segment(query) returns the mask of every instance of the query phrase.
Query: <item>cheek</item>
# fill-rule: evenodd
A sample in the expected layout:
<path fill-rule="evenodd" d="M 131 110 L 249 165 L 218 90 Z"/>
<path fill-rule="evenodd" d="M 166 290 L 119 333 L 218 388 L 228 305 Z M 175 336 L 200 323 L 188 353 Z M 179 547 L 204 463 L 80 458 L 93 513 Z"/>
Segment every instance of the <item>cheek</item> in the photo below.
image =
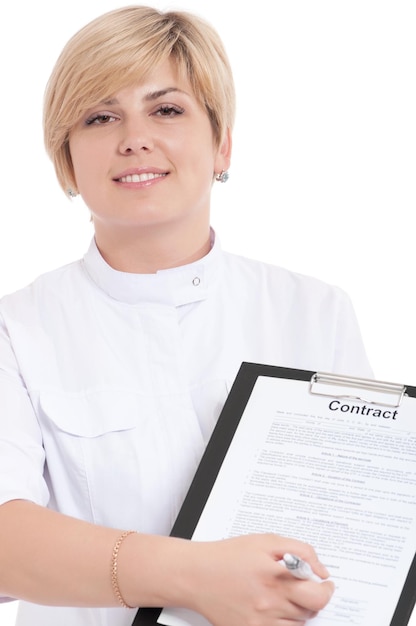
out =
<path fill-rule="evenodd" d="M 100 172 L 104 170 L 103 155 L 105 152 L 86 142 L 74 141 L 70 146 L 71 157 L 76 181 L 79 186 L 90 181 L 99 176 Z"/>
<path fill-rule="evenodd" d="M 81 142 L 74 140 L 70 140 L 69 144 L 69 148 L 73 167 L 75 176 L 77 180 L 81 178 L 85 163 L 88 159 L 86 157 L 88 154 L 87 146 L 84 148 Z"/>

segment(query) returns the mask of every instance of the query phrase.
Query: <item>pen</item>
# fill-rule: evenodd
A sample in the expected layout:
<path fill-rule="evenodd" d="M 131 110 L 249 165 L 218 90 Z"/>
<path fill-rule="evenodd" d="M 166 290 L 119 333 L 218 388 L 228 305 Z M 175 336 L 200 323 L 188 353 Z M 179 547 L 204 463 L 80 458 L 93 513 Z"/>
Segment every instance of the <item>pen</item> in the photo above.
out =
<path fill-rule="evenodd" d="M 317 582 L 322 582 L 322 579 L 313 572 L 311 566 L 307 562 L 296 556 L 288 553 L 283 555 L 283 559 L 281 562 L 291 574 L 295 577 L 299 579 L 306 580 L 313 580 Z"/>

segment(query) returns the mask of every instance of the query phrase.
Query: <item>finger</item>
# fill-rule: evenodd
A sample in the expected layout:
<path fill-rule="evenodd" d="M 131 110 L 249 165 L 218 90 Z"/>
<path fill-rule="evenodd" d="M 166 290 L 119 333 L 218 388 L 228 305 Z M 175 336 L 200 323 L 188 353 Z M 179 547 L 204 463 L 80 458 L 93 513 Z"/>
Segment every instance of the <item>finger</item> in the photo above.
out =
<path fill-rule="evenodd" d="M 276 543 L 276 556 L 277 560 L 281 560 L 285 553 L 291 553 L 305 560 L 311 567 L 314 573 L 318 575 L 319 577 L 324 579 L 328 578 L 330 574 L 325 566 L 320 561 L 315 551 L 311 545 L 300 541 L 288 538 L 279 537 L 278 535 Z"/>
<path fill-rule="evenodd" d="M 290 600 L 295 604 L 309 611 L 317 612 L 323 609 L 331 599 L 335 589 L 334 584 L 330 581 L 326 581 L 321 583 L 317 583 L 312 581 L 294 581 L 295 585 L 291 585 L 290 592 Z"/>

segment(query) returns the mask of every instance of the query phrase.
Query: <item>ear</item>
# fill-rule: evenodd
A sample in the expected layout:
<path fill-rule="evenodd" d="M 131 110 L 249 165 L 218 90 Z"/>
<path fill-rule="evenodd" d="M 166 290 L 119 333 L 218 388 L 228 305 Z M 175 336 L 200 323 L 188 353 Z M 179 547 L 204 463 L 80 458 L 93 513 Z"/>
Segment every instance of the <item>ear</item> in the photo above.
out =
<path fill-rule="evenodd" d="M 229 169 L 231 160 L 232 144 L 232 139 L 231 130 L 227 129 L 225 133 L 224 137 L 218 149 L 215 160 L 214 165 L 214 171 L 217 172 L 225 171 Z"/>

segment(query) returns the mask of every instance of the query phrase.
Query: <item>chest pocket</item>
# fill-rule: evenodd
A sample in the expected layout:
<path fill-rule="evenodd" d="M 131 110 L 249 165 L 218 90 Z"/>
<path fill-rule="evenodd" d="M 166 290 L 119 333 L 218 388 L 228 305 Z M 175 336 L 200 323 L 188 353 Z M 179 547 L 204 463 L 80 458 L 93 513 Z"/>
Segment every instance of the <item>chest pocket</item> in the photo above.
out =
<path fill-rule="evenodd" d="M 55 428 L 70 436 L 90 438 L 99 437 L 108 433 L 124 431 L 137 427 L 139 415 L 139 401 L 136 394 L 110 391 L 101 391 L 92 393 L 78 394 L 45 392 L 40 395 L 40 409 L 44 416 L 50 420 Z"/>
<path fill-rule="evenodd" d="M 151 400 L 133 393 L 113 391 L 97 391 L 99 392 L 70 394 L 61 392 L 43 392 L 39 398 L 38 415 L 42 430 L 47 462 L 47 476 L 50 486 L 52 501 L 60 511 L 98 523 L 121 527 L 139 527 L 143 500 L 146 490 L 143 472 L 151 445 L 146 439 L 151 431 L 149 424 L 154 413 Z"/>

